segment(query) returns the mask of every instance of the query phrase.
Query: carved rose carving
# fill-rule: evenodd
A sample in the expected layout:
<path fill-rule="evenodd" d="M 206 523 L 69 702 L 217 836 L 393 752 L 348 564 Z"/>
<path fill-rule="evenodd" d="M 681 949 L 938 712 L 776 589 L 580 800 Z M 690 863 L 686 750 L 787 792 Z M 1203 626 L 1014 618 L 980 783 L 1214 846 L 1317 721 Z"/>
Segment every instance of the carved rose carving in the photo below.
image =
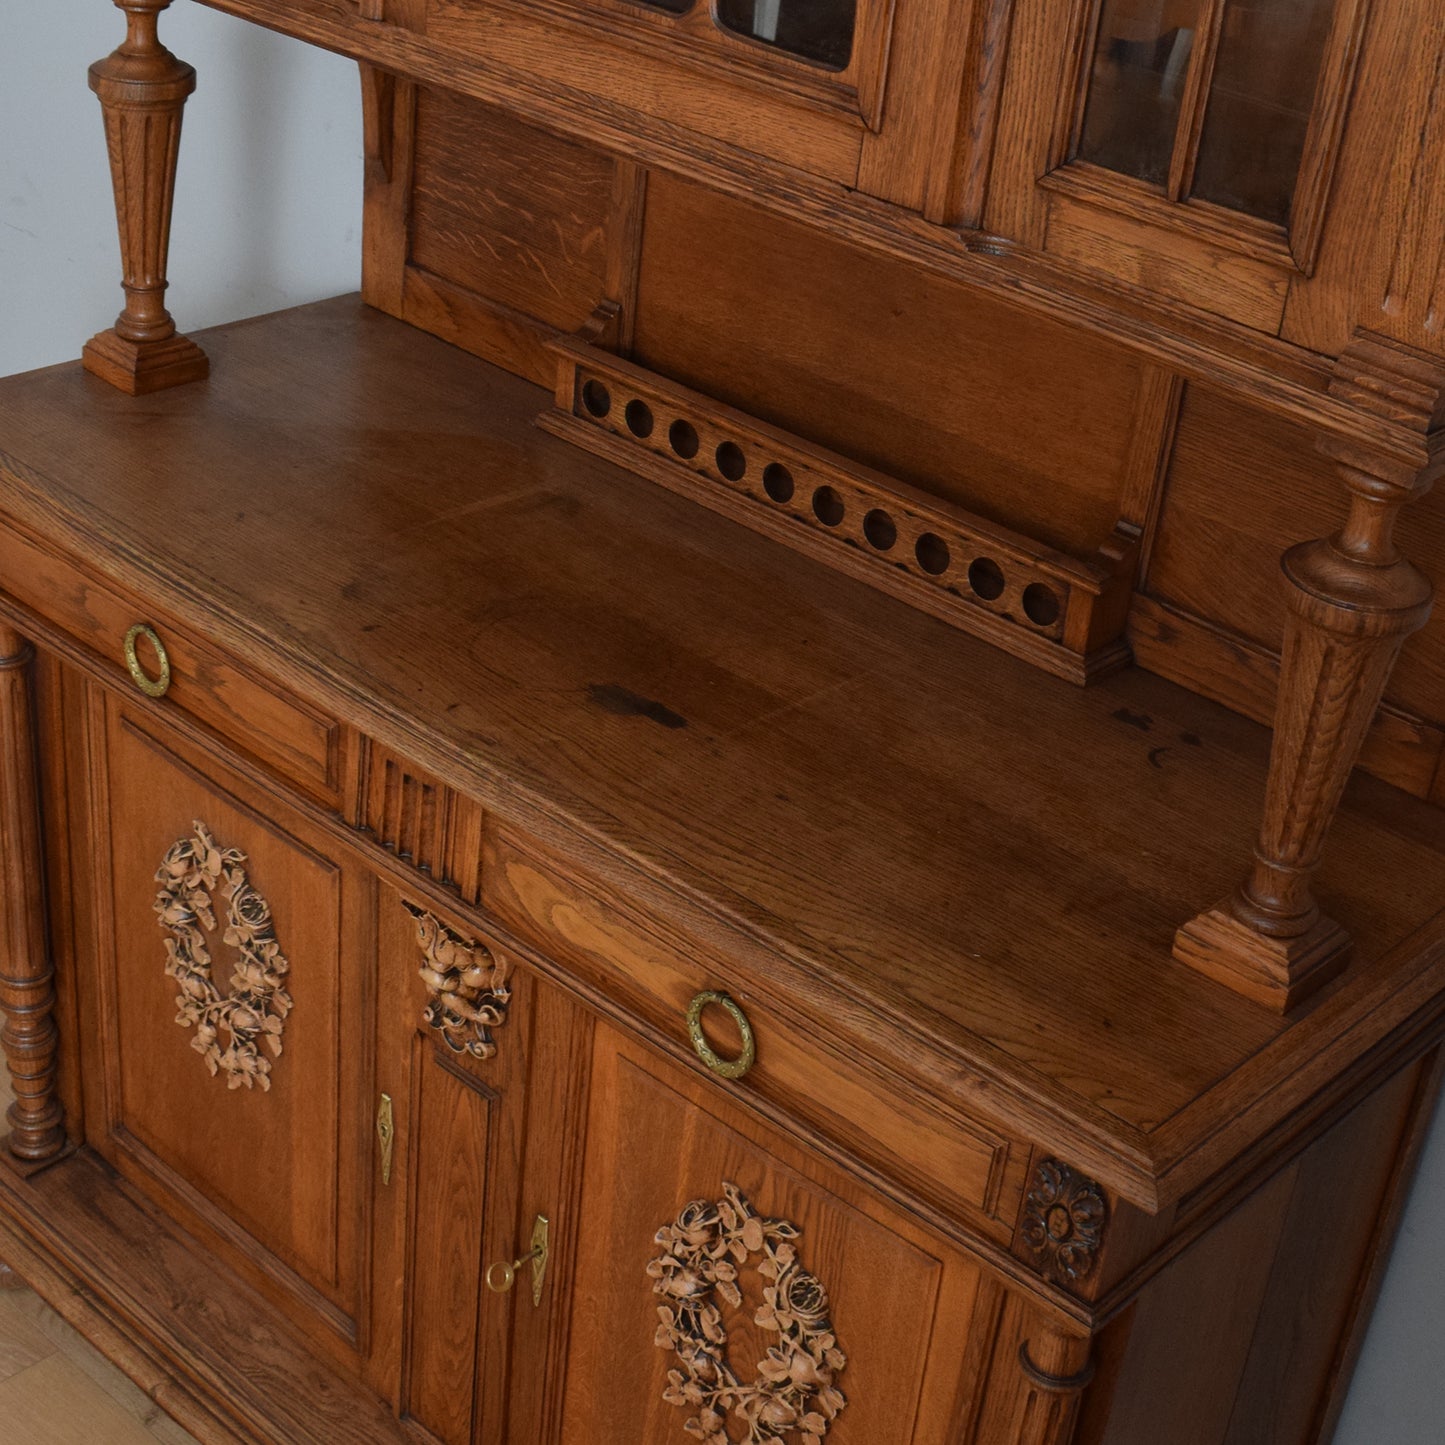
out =
<path fill-rule="evenodd" d="M 425 1022 L 440 1033 L 450 1050 L 481 1060 L 493 1058 L 498 1050 L 491 1029 L 505 1023 L 511 1000 L 509 984 L 510 965 L 480 943 L 463 938 L 427 910 L 406 902 L 402 903 L 416 923 L 418 939 L 425 959 L 419 971 L 431 997 L 424 1011 Z"/>
<path fill-rule="evenodd" d="M 655 1236 L 664 1251 L 647 1265 L 655 1294 L 662 1298 L 655 1344 L 676 1354 L 681 1368 L 669 1370 L 664 1400 L 693 1412 L 683 1428 L 704 1445 L 769 1445 L 773 1442 L 813 1445 L 824 1439 L 847 1399 L 834 1381 L 848 1363 L 833 1334 L 827 1293 L 821 1281 L 802 1266 L 793 1243 L 801 1231 L 787 1220 L 762 1218 L 733 1183 L 724 1183 L 724 1200 L 692 1202 Z M 727 1356 L 728 1335 L 718 1301 L 743 1309 L 740 1270 L 761 1254 L 755 1270 L 766 1282 L 753 1322 L 778 1335 L 751 1382 L 743 1384 Z M 747 1430 L 740 1437 L 728 1433 L 729 1415 Z"/>
<path fill-rule="evenodd" d="M 168 931 L 166 973 L 178 983 L 176 1023 L 195 1030 L 191 1046 L 202 1055 L 212 1076 L 224 1073 L 229 1088 L 270 1088 L 271 1061 L 260 1051 L 263 1043 L 274 1058 L 282 1054 L 282 1036 L 293 1002 L 283 983 L 290 966 L 275 937 L 269 903 L 251 884 L 243 866 L 247 857 L 237 849 L 221 849 L 205 824 L 196 820 L 194 837 L 180 840 L 168 850 L 155 877 L 161 885 L 154 906 L 161 926 Z M 219 886 L 226 900 L 226 926 L 221 939 L 237 952 L 228 993 L 223 994 L 216 984 L 207 939 L 218 927 L 212 896 Z"/>
<path fill-rule="evenodd" d="M 1038 1164 L 1026 1199 L 1021 1231 L 1024 1242 L 1040 1261 L 1045 1277 L 1070 1285 L 1090 1274 L 1100 1249 L 1107 1220 L 1107 1203 L 1098 1185 L 1051 1158 Z"/>

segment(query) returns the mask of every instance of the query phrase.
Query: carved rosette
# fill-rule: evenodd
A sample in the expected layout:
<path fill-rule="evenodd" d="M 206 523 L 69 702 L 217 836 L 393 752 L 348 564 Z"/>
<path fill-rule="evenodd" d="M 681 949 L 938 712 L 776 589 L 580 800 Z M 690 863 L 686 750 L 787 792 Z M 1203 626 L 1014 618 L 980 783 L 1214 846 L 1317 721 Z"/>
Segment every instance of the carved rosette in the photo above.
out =
<path fill-rule="evenodd" d="M 290 967 L 275 937 L 269 903 L 252 885 L 243 866 L 247 856 L 236 849 L 221 849 L 204 822 L 194 821 L 195 836 L 178 841 L 167 852 L 155 879 L 161 886 L 154 905 L 161 926 L 168 931 L 166 973 L 179 983 L 177 1024 L 196 1030 L 191 1046 L 202 1055 L 212 1076 L 224 1073 L 229 1088 L 270 1088 L 271 1061 L 261 1051 L 262 1043 L 277 1058 L 282 1052 L 282 1034 L 294 1002 L 283 984 Z M 212 896 L 219 885 L 226 900 L 226 924 L 222 940 L 238 954 L 226 995 L 215 984 L 207 936 L 218 928 Z"/>
<path fill-rule="evenodd" d="M 422 1016 L 452 1051 L 483 1061 L 494 1057 L 498 1049 L 491 1030 L 506 1023 L 511 999 L 509 983 L 510 964 L 492 953 L 484 944 L 465 939 L 424 908 L 406 902 L 402 903 L 416 923 L 418 940 L 425 958 L 419 972 L 431 996 Z"/>
<path fill-rule="evenodd" d="M 1090 1275 L 1101 1247 L 1108 1213 L 1106 1200 L 1098 1185 L 1057 1161 L 1049 1159 L 1038 1164 L 1025 1203 L 1021 1231 L 1024 1242 L 1037 1259 L 1046 1278 L 1070 1286 Z"/>
<path fill-rule="evenodd" d="M 782 1441 L 812 1445 L 824 1438 L 847 1399 L 834 1382 L 848 1362 L 833 1333 L 827 1293 L 821 1281 L 802 1267 L 793 1243 L 802 1232 L 787 1220 L 762 1218 L 734 1184 L 725 1182 L 723 1201 L 695 1201 L 655 1236 L 663 1252 L 647 1265 L 655 1293 L 662 1298 L 655 1344 L 676 1354 L 680 1367 L 668 1371 L 665 1401 L 694 1412 L 683 1428 L 705 1445 L 766 1445 Z M 718 1300 L 740 1310 L 745 1302 L 739 1284 L 741 1269 L 760 1254 L 755 1271 L 767 1281 L 753 1323 L 778 1335 L 752 1382 L 742 1383 L 727 1357 L 728 1334 Z M 728 1415 L 747 1429 L 741 1437 L 728 1434 Z"/>

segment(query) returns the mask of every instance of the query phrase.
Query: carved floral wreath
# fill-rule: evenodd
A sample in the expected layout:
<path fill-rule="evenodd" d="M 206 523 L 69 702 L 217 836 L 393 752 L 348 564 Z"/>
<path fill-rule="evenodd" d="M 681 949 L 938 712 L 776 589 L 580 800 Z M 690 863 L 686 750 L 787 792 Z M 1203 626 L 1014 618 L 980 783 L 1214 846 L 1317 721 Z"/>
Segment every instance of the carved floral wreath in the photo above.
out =
<path fill-rule="evenodd" d="M 669 1369 L 665 1401 L 698 1411 L 683 1427 L 704 1445 L 735 1445 L 725 1426 L 729 1413 L 748 1427 L 739 1445 L 769 1445 L 797 1432 L 801 1445 L 817 1445 L 847 1401 L 833 1381 L 848 1363 L 832 1332 L 827 1294 L 821 1282 L 801 1266 L 792 1243 L 802 1232 L 789 1221 L 760 1217 L 735 1184 L 725 1182 L 722 1202 L 695 1201 L 655 1236 L 664 1252 L 647 1265 L 655 1293 L 663 1298 L 655 1344 L 676 1353 L 682 1369 Z M 743 1385 L 727 1359 L 728 1334 L 717 1301 L 719 1296 L 735 1309 L 743 1307 L 738 1268 L 761 1252 L 757 1273 L 774 1282 L 763 1289 L 764 1304 L 754 1314 L 754 1323 L 781 1336 L 758 1367 L 757 1380 Z"/>
<path fill-rule="evenodd" d="M 269 903 L 251 884 L 242 865 L 246 856 L 237 849 L 221 849 L 203 822 L 194 821 L 195 837 L 178 841 L 167 852 L 155 878 L 161 885 L 154 904 L 161 926 L 168 930 L 166 974 L 179 982 L 177 1023 L 197 1030 L 190 1045 L 203 1056 L 212 1076 L 224 1071 L 229 1088 L 270 1088 L 271 1063 L 257 1047 L 262 1040 L 274 1057 L 281 1054 L 284 1023 L 294 1003 L 282 984 L 290 966 L 273 933 Z M 206 934 L 218 928 L 211 896 L 219 883 L 227 900 L 224 942 L 239 953 L 226 995 L 215 984 Z"/>

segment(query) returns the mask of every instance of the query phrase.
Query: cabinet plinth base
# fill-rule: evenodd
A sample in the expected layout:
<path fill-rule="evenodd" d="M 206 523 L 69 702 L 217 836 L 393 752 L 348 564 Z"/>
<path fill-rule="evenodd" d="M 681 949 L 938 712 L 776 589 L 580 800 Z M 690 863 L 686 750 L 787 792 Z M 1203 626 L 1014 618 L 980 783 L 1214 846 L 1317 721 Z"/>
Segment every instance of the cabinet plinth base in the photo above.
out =
<path fill-rule="evenodd" d="M 89 1150 L 83 1149 L 28 1181 L 0 1168 L 0 1254 L 34 1291 L 143 1389 L 159 1407 L 207 1445 L 302 1445 L 344 1440 L 359 1445 L 406 1445 L 414 1438 L 367 1389 L 333 1371 L 244 1284 L 179 1228 L 139 1197 Z M 235 1369 L 236 1341 L 245 1341 L 247 1369 Z"/>
<path fill-rule="evenodd" d="M 1173 947 L 1173 957 L 1240 994 L 1283 1014 L 1340 973 L 1350 960 L 1351 937 L 1333 920 L 1322 917 L 1305 933 L 1293 938 L 1269 938 L 1236 919 L 1227 902 L 1206 911 L 1178 930 Z"/>
<path fill-rule="evenodd" d="M 87 371 L 132 396 L 148 394 L 207 378 L 210 369 L 208 357 L 195 342 L 180 334 L 159 342 L 138 343 L 124 339 L 112 329 L 96 335 L 84 348 L 81 361 Z"/>
<path fill-rule="evenodd" d="M 76 1146 L 67 1140 L 57 1152 L 38 1160 L 31 1160 L 16 1155 L 9 1149 L 8 1136 L 0 1138 L 0 1162 L 21 1179 L 29 1179 L 69 1158 L 76 1152 Z"/>

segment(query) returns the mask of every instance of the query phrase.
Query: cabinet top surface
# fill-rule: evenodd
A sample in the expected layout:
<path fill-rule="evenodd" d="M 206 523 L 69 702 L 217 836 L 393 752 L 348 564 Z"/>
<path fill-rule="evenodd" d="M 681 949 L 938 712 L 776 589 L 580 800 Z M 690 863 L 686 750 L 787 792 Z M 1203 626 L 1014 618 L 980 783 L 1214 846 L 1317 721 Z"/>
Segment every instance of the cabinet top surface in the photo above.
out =
<path fill-rule="evenodd" d="M 1445 823 L 1435 811 L 1362 778 L 1337 825 L 1319 889 L 1324 906 L 1362 941 L 1354 966 L 1302 1014 L 1285 1022 L 1170 960 L 1173 929 L 1230 889 L 1257 819 L 1269 732 L 1191 693 L 1136 670 L 1080 691 L 534 429 L 544 392 L 346 298 L 207 333 L 213 381 L 134 401 L 68 365 L 0 382 L 6 511 L 193 619 L 265 670 L 319 699 L 506 817 L 665 885 L 700 938 L 765 966 L 756 975 L 887 1059 L 903 1055 L 961 1092 L 1007 1088 L 1160 1177 L 1260 1101 L 1310 1088 L 1311 1061 L 1333 1057 L 1332 1070 L 1437 1008 L 1445 973 L 1434 915 L 1445 897 Z"/>

